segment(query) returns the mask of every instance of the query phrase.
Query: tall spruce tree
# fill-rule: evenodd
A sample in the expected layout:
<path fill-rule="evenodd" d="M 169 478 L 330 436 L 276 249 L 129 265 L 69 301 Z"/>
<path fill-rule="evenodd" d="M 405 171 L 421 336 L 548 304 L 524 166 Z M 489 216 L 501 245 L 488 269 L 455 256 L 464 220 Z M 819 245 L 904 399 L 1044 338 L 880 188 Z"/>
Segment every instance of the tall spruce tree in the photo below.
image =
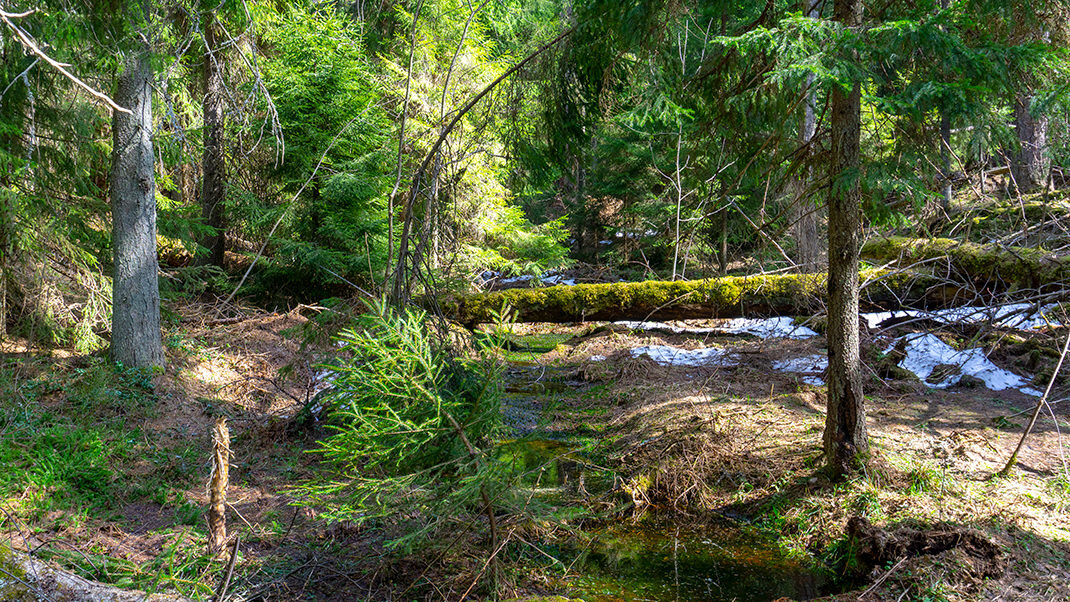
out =
<path fill-rule="evenodd" d="M 831 95 L 831 154 L 829 167 L 831 183 L 828 205 L 829 221 L 828 321 L 827 334 L 829 364 L 827 413 L 824 437 L 824 447 L 829 470 L 835 476 L 842 476 L 856 470 L 864 460 L 868 447 L 862 386 L 859 341 L 859 293 L 858 282 L 861 224 L 861 147 L 861 86 L 857 78 L 834 86 Z M 861 27 L 863 6 L 861 0 L 835 0 L 834 17 L 847 31 Z"/>

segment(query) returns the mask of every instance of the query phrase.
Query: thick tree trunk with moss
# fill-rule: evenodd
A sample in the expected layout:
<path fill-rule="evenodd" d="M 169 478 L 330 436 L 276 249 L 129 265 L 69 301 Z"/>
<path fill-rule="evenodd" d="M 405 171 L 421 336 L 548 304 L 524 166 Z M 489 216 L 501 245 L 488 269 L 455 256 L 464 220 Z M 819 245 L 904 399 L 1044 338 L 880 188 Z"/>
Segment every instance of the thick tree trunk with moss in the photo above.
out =
<path fill-rule="evenodd" d="M 901 267 L 920 266 L 944 275 L 950 274 L 952 278 L 987 289 L 999 290 L 1014 289 L 1063 290 L 1070 279 L 1070 256 L 1059 256 L 1042 249 L 978 244 L 948 239 L 919 239 L 899 237 L 889 237 L 868 241 L 863 247 L 862 256 L 870 261 L 895 262 Z"/>
<path fill-rule="evenodd" d="M 112 209 L 114 260 L 112 337 L 111 354 L 113 360 L 129 367 L 163 366 L 164 362 L 160 325 L 160 307 L 156 245 L 156 211 L 152 132 L 151 87 L 152 73 L 150 52 L 146 46 L 128 54 L 119 78 L 115 102 L 129 109 L 130 113 L 115 111 L 113 117 L 113 162 L 110 178 L 110 196 Z"/>
<path fill-rule="evenodd" d="M 860 85 L 855 82 L 849 91 L 834 85 L 831 95 L 831 154 L 830 177 L 832 184 L 828 203 L 829 227 L 828 325 L 826 334 L 829 358 L 827 411 L 824 438 L 824 449 L 829 470 L 836 477 L 856 471 L 864 463 L 868 447 L 862 386 L 859 344 L 859 261 L 861 222 L 860 153 L 861 118 Z M 861 25 L 862 5 L 860 0 L 835 0 L 834 18 L 849 29 Z"/>
<path fill-rule="evenodd" d="M 441 305 L 447 315 L 469 325 L 492 322 L 504 307 L 510 309 L 521 322 L 567 322 L 666 319 L 701 319 L 764 315 L 810 315 L 824 306 L 827 288 L 826 274 L 820 273 L 729 277 L 691 281 L 657 281 L 633 283 L 589 284 L 529 289 L 514 289 L 466 296 Z M 906 302 L 929 306 L 944 306 L 955 302 L 953 287 L 934 287 L 935 280 L 910 273 L 893 274 L 879 270 L 868 270 L 863 276 L 878 283 L 866 289 L 863 302 L 872 309 L 899 308 Z"/>

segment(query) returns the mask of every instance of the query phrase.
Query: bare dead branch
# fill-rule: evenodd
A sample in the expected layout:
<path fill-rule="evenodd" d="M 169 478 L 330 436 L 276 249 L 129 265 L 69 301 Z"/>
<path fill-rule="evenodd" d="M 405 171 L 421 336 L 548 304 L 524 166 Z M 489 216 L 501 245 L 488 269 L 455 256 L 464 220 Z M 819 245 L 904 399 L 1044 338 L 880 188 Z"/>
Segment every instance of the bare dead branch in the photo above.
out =
<path fill-rule="evenodd" d="M 119 105 L 108 96 L 96 90 L 66 69 L 67 65 L 57 61 L 44 52 L 28 33 L 27 33 L 12 20 L 30 15 L 33 11 L 21 13 L 11 13 L 0 9 L 0 18 L 15 35 L 19 42 L 30 52 L 56 69 L 63 75 L 92 96 L 110 107 L 115 111 L 129 114 L 131 111 Z"/>

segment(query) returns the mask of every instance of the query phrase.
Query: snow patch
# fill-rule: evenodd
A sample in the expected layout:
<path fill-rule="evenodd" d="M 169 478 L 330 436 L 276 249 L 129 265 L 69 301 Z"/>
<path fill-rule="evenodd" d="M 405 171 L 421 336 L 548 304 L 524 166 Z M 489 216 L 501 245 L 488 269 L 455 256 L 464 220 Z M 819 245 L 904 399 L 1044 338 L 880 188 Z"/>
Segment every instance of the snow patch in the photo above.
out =
<path fill-rule="evenodd" d="M 783 372 L 788 372 L 801 374 L 800 380 L 807 384 L 820 386 L 825 384 L 823 377 L 820 375 L 828 368 L 828 362 L 827 355 L 823 354 L 816 354 L 808 356 L 781 360 L 772 362 L 773 369 Z"/>
<path fill-rule="evenodd" d="M 800 340 L 818 336 L 818 333 L 807 327 L 795 324 L 794 318 L 789 317 L 757 318 L 733 318 L 720 328 L 724 331 L 733 334 L 747 333 L 763 338 L 784 338 Z"/>
<path fill-rule="evenodd" d="M 577 284 L 576 279 L 565 279 L 559 275 L 553 275 L 540 279 L 543 284 L 554 286 L 558 285 L 565 286 L 573 286 Z"/>
<path fill-rule="evenodd" d="M 928 319 L 942 324 L 963 323 L 968 324 L 990 322 L 995 326 L 1023 330 L 1032 330 L 1061 325 L 1051 314 L 1058 304 L 1048 304 L 1036 309 L 1035 304 L 1017 303 L 998 306 L 967 306 L 933 311 L 915 310 L 905 310 L 865 313 L 860 315 L 870 329 L 877 329 L 881 323 L 893 318 L 914 319 Z"/>
<path fill-rule="evenodd" d="M 739 360 L 738 355 L 730 353 L 726 350 L 715 348 L 708 348 L 689 350 L 669 346 L 655 345 L 634 348 L 630 352 L 633 357 L 647 356 L 660 365 L 669 366 L 717 366 L 724 367 L 737 365 Z"/>
<path fill-rule="evenodd" d="M 776 361 L 772 363 L 774 369 L 785 372 L 808 373 L 820 373 L 825 371 L 828 366 L 828 359 L 826 354 L 816 354 L 815 355 Z"/>
<path fill-rule="evenodd" d="M 589 357 L 589 361 L 594 362 L 601 362 L 606 360 L 608 358 L 604 355 L 593 355 Z"/>
<path fill-rule="evenodd" d="M 681 327 L 662 322 L 650 321 L 618 321 L 613 323 L 633 330 L 649 331 L 660 330 L 668 331 L 677 334 L 689 333 L 690 334 L 708 334 L 720 331 L 714 328 L 697 328 Z"/>
<path fill-rule="evenodd" d="M 895 340 L 885 353 L 892 351 L 900 341 L 904 342 L 905 357 L 898 365 L 912 372 L 924 382 L 936 388 L 946 388 L 958 383 L 965 374 L 982 380 L 986 387 L 994 391 L 1017 389 L 1028 395 L 1040 396 L 1039 391 L 1027 386 L 1027 381 L 1018 375 L 998 367 L 987 358 L 983 349 L 979 348 L 957 351 L 934 335 L 929 333 L 906 335 Z M 938 365 L 953 365 L 959 367 L 959 373 L 948 376 L 936 383 L 929 380 Z"/>
<path fill-rule="evenodd" d="M 775 317 L 771 318 L 735 318 L 718 327 L 681 327 L 662 322 L 617 321 L 613 324 L 636 330 L 650 331 L 654 330 L 667 331 L 676 334 L 711 334 L 715 333 L 736 334 L 750 334 L 763 338 L 778 338 L 805 339 L 818 336 L 818 333 L 804 326 L 796 325 L 792 317 Z"/>

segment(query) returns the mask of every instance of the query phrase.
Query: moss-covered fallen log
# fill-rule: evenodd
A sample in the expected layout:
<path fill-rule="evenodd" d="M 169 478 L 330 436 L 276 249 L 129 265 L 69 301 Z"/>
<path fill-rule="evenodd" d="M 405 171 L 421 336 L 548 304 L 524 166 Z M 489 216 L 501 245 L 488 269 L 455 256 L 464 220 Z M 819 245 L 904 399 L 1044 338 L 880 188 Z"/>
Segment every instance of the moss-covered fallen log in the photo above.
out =
<path fill-rule="evenodd" d="M 927 270 L 990 289 L 1047 289 L 1064 286 L 1070 275 L 1070 257 L 1056 255 L 1042 249 L 978 244 L 941 238 L 927 239 L 888 237 L 868 241 L 862 248 L 862 258 L 873 261 L 894 262 L 901 267 L 924 265 Z"/>
<path fill-rule="evenodd" d="M 731 277 L 692 281 L 593 284 L 526 289 L 514 289 L 466 296 L 445 304 L 446 314 L 466 324 L 491 323 L 506 306 L 516 313 L 515 319 L 522 322 L 560 322 L 729 318 L 742 316 L 811 314 L 820 309 L 826 296 L 826 274 L 787 274 Z M 862 279 L 876 282 L 863 291 L 863 303 L 869 308 L 899 307 L 906 301 L 945 304 L 940 298 L 950 292 L 941 287 L 933 288 L 933 280 L 914 274 L 869 270 L 863 272 Z"/>

